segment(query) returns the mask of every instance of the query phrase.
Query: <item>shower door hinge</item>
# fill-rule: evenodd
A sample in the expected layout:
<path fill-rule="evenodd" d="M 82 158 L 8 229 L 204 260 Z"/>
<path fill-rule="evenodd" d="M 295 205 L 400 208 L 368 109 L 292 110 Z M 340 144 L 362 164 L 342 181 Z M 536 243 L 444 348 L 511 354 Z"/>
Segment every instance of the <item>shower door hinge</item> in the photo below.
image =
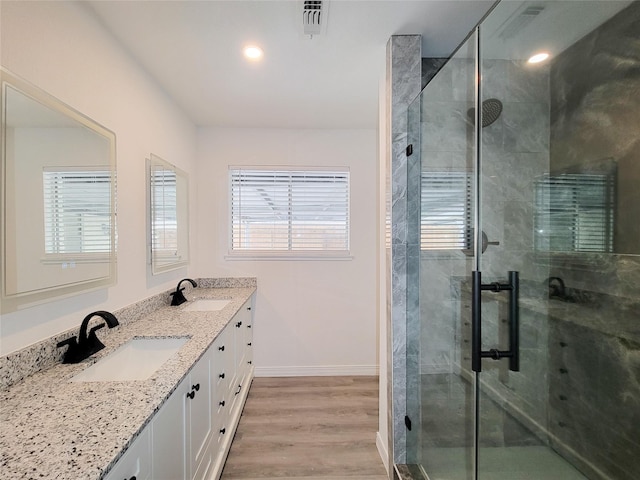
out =
<path fill-rule="evenodd" d="M 408 430 L 411 431 L 412 427 L 412 423 L 410 418 L 408 417 L 410 416 L 405 416 L 405 425 Z"/>
<path fill-rule="evenodd" d="M 413 146 L 414 145 L 410 144 L 406 147 L 406 156 L 411 156 L 413 152 Z"/>

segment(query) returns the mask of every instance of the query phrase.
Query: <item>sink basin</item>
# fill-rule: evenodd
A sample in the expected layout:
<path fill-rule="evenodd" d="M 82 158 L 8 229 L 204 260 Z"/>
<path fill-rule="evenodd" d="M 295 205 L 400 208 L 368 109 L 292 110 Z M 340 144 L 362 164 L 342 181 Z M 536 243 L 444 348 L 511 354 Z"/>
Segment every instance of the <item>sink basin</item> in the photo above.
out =
<path fill-rule="evenodd" d="M 230 301 L 229 299 L 199 299 L 189 303 L 184 309 L 186 311 L 218 311 L 223 309 Z"/>
<path fill-rule="evenodd" d="M 142 338 L 132 339 L 107 356 L 78 374 L 71 379 L 72 382 L 93 382 L 116 381 L 144 380 L 148 378 L 186 343 L 189 338 Z"/>

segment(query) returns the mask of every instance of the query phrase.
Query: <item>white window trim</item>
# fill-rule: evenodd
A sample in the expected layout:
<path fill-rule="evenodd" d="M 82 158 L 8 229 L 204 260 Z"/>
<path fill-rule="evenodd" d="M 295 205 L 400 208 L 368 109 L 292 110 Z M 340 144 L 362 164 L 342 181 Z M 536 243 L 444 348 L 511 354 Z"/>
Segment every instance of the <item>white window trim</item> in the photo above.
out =
<path fill-rule="evenodd" d="M 355 259 L 351 252 L 351 229 L 352 225 L 351 204 L 351 187 L 350 168 L 342 166 L 337 167 L 295 166 L 287 166 L 273 165 L 265 166 L 229 165 L 227 176 L 228 199 L 227 220 L 228 236 L 227 234 L 228 247 L 227 254 L 223 256 L 225 260 L 234 261 L 348 261 Z M 233 170 L 256 170 L 294 172 L 323 172 L 344 172 L 348 174 L 348 190 L 347 203 L 348 221 L 347 238 L 348 250 L 311 250 L 307 251 L 293 250 L 280 251 L 272 250 L 233 250 L 233 226 L 231 174 Z"/>

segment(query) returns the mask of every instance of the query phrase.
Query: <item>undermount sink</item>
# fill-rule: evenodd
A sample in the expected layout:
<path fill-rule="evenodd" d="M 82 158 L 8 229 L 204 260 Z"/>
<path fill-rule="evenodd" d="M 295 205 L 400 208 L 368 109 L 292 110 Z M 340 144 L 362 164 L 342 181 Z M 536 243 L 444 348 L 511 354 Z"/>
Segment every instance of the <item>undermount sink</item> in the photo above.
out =
<path fill-rule="evenodd" d="M 144 380 L 150 377 L 173 355 L 187 342 L 188 338 L 182 337 L 180 338 L 135 338 L 127 342 L 110 354 L 73 377 L 71 382 L 93 382 L 116 381 Z"/>
<path fill-rule="evenodd" d="M 191 302 L 183 309 L 186 311 L 218 311 L 223 309 L 230 301 L 230 299 L 198 299 Z"/>

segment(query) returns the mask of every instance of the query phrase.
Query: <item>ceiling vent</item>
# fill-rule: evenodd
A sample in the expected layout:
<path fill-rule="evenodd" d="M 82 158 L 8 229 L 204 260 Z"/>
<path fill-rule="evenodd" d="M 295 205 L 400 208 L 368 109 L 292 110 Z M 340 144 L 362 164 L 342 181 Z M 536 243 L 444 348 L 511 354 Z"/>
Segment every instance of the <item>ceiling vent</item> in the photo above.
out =
<path fill-rule="evenodd" d="M 302 19 L 303 21 L 303 33 L 311 38 L 315 35 L 319 35 L 326 30 L 327 6 L 328 1 L 316 0 L 304 0 L 303 5 Z"/>
<path fill-rule="evenodd" d="M 505 23 L 505 27 L 499 32 L 499 37 L 505 40 L 510 39 L 520 32 L 543 12 L 545 6 L 534 5 L 530 5 L 513 15 Z"/>

